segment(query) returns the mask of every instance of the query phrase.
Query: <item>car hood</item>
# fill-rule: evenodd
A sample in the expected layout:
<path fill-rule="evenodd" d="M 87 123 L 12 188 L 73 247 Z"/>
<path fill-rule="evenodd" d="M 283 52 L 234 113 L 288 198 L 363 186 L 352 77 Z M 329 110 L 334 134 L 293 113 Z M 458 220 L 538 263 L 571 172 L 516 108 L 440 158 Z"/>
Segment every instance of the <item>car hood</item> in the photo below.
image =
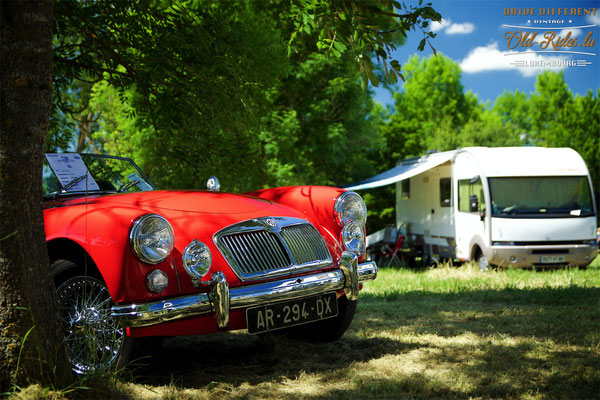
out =
<path fill-rule="evenodd" d="M 87 198 L 87 204 L 92 204 L 100 206 L 132 206 L 147 209 L 152 209 L 211 214 L 247 214 L 260 212 L 277 206 L 267 200 L 244 195 L 215 192 L 185 190 L 187 191 L 160 191 L 140 192 L 125 194 L 120 194 L 92 197 Z M 74 205 L 86 202 L 84 197 L 63 202 L 64 205 Z"/>

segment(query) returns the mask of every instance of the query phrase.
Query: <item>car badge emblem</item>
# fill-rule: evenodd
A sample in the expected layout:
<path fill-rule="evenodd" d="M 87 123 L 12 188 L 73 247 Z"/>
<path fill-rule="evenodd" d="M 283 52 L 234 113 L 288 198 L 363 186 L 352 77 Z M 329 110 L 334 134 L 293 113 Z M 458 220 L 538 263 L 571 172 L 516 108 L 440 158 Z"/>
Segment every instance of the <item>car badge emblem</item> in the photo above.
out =
<path fill-rule="evenodd" d="M 265 220 L 265 223 L 269 226 L 273 228 L 277 227 L 277 223 L 273 218 L 269 218 Z"/>

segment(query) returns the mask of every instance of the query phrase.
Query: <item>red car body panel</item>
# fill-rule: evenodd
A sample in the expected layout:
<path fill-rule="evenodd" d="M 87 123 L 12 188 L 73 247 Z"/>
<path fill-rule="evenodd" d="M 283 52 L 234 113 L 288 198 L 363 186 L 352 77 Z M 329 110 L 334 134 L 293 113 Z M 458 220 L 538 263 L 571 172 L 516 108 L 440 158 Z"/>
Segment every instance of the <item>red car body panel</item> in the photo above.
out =
<path fill-rule="evenodd" d="M 190 278 L 183 268 L 181 255 L 186 246 L 195 238 L 209 246 L 212 257 L 211 271 L 202 280 L 209 280 L 211 273 L 218 270 L 224 273 L 231 288 L 244 284 L 231 269 L 213 241 L 213 235 L 220 230 L 235 223 L 261 217 L 291 217 L 304 219 L 312 223 L 323 236 L 333 259 L 336 268 L 343 249 L 339 243 L 341 228 L 335 221 L 334 210 L 335 199 L 345 190 L 336 188 L 313 186 L 300 186 L 261 190 L 245 195 L 239 195 L 201 191 L 156 191 L 83 197 L 47 202 L 44 214 L 47 241 L 68 240 L 75 242 L 85 250 L 99 270 L 115 303 L 141 303 L 207 290 L 194 287 Z M 169 220 L 175 235 L 175 246 L 170 256 L 158 265 L 149 265 L 139 261 L 131 249 L 129 242 L 129 231 L 132 223 L 136 218 L 149 213 L 159 214 Z M 128 331 L 132 336 L 198 334 L 218 331 L 215 315 L 211 315 L 179 320 L 141 328 L 132 328 Z M 152 293 L 146 286 L 145 281 L 147 273 L 157 268 L 166 273 L 170 283 L 166 290 L 160 293 Z M 245 329 L 245 314 L 243 310 L 231 310 L 229 329 Z"/>

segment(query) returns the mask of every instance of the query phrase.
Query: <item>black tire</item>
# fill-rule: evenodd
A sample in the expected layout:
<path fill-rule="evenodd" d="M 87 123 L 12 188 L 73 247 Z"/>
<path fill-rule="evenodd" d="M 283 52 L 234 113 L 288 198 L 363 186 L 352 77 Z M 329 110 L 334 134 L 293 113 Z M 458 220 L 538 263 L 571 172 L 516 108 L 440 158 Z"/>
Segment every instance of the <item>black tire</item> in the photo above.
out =
<path fill-rule="evenodd" d="M 68 356 L 76 373 L 83 374 L 121 368 L 128 362 L 133 345 L 133 339 L 127 336 L 124 328 L 117 325 L 110 317 L 112 303 L 110 295 L 102 278 L 93 273 L 91 267 L 88 272 L 81 266 L 72 261 L 62 259 L 54 262 L 51 266 L 51 272 L 55 282 L 60 315 L 63 322 L 64 336 Z"/>
<path fill-rule="evenodd" d="M 312 342 L 332 342 L 341 338 L 349 327 L 353 319 L 355 313 L 357 302 L 348 300 L 345 295 L 338 299 L 338 314 L 336 317 L 292 328 L 286 331 L 287 334 L 295 339 L 311 341 Z"/>

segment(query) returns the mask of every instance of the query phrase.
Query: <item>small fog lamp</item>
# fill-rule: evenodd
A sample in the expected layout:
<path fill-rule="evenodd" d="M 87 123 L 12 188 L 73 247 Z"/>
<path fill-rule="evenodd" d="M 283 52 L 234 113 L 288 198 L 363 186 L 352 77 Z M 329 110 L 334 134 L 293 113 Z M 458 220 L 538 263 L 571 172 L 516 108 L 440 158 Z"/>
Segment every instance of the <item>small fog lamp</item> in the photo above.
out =
<path fill-rule="evenodd" d="M 196 239 L 195 239 L 187 245 L 182 255 L 183 266 L 187 273 L 194 279 L 201 279 L 209 271 L 211 264 L 211 254 L 208 246 Z"/>
<path fill-rule="evenodd" d="M 146 284 L 149 290 L 155 293 L 159 293 L 163 291 L 167 288 L 168 284 L 168 278 L 166 274 L 161 270 L 155 269 L 148 274 L 146 278 Z"/>
<path fill-rule="evenodd" d="M 348 222 L 344 227 L 342 231 L 342 240 L 345 248 L 350 251 L 354 253 L 358 256 L 361 256 L 365 251 L 365 246 L 363 228 L 357 224 L 353 222 Z"/>

